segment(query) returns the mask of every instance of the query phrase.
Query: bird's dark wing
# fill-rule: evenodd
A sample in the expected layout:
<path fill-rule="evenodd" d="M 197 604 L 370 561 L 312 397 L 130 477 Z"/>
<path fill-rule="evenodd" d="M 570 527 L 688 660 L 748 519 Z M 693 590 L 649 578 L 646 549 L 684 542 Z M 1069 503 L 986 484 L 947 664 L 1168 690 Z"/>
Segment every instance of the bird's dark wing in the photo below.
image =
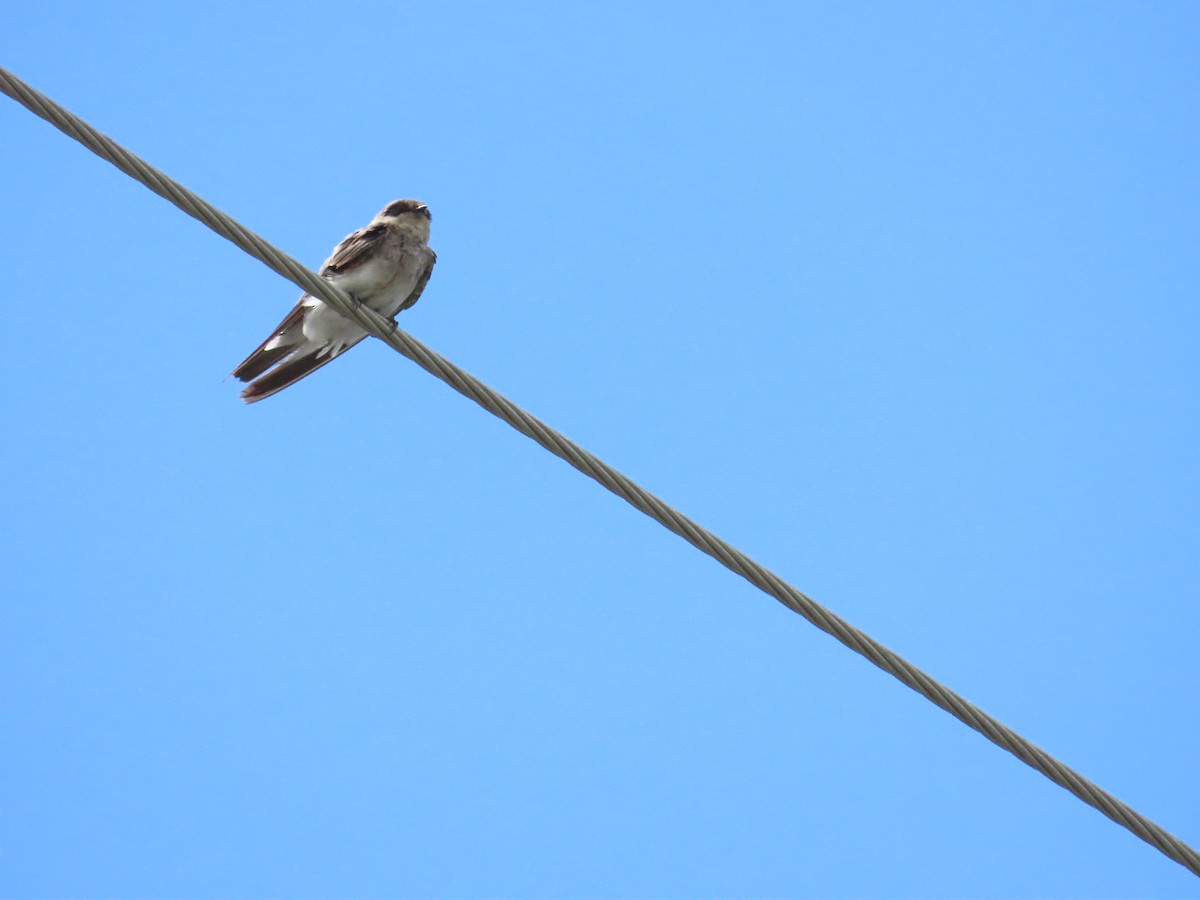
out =
<path fill-rule="evenodd" d="M 347 344 L 335 353 L 328 353 L 328 347 L 318 347 L 299 352 L 273 370 L 249 384 L 240 394 L 245 403 L 253 403 L 266 398 L 286 388 L 325 365 L 360 342 L 363 338 L 361 337 Z"/>
<path fill-rule="evenodd" d="M 437 260 L 437 255 L 432 249 L 428 249 L 428 256 L 426 264 L 413 289 L 409 295 L 397 310 L 397 314 L 415 305 L 430 279 L 435 264 Z"/>
<path fill-rule="evenodd" d="M 244 382 L 252 380 L 295 350 L 298 344 L 303 341 L 302 318 L 305 311 L 302 303 L 298 303 L 262 343 L 232 372 L 232 376 Z M 277 337 L 283 338 L 278 344 L 269 350 L 265 347 Z"/>
<path fill-rule="evenodd" d="M 343 273 L 357 266 L 378 247 L 388 234 L 388 226 L 384 224 L 377 224 L 355 231 L 338 244 L 329 258 L 323 265 L 320 275 Z"/>

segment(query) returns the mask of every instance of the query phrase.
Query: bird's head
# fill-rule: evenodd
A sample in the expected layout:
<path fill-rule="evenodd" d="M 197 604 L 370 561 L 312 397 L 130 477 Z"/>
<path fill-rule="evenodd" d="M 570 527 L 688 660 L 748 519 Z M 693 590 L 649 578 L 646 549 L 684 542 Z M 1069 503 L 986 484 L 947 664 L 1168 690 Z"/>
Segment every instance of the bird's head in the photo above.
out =
<path fill-rule="evenodd" d="M 423 202 L 412 199 L 401 199 L 388 204 L 379 214 L 376 218 L 380 220 L 392 220 L 402 227 L 413 232 L 424 241 L 428 241 L 430 225 L 431 214 L 427 206 Z"/>

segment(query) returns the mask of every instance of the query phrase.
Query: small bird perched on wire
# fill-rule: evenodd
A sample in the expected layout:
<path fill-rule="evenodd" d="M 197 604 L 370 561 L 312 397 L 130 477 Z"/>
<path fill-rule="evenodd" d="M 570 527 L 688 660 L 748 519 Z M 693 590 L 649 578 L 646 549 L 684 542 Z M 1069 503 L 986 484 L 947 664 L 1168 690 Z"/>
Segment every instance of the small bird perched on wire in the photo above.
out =
<path fill-rule="evenodd" d="M 350 234 L 338 245 L 320 270 L 320 275 L 381 315 L 391 318 L 416 303 L 429 280 L 437 257 L 428 245 L 431 215 L 425 203 L 405 198 L 388 204 L 367 226 Z M 249 385 L 240 393 L 245 403 L 253 403 L 277 393 L 344 353 L 368 335 L 365 330 L 316 298 L 306 293 L 268 338 L 233 371 L 232 376 Z"/>

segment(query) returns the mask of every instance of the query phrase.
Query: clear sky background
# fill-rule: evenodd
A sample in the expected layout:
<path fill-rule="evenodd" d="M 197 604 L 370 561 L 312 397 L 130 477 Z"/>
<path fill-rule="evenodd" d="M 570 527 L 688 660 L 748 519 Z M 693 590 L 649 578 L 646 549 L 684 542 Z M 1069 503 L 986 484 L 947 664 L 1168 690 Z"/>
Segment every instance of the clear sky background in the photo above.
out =
<path fill-rule="evenodd" d="M 1194 846 L 1200 843 L 1200 471 L 1197 397 L 1200 386 L 1200 6 L 1194 3 L 25 4 L 3 0 L 0 63 L 313 267 L 336 242 L 398 196 L 429 202 L 440 265 L 404 327 Z M 9 897 L 1200 897 L 1200 881 L 374 340 L 274 399 L 244 408 L 226 375 L 297 300 L 297 289 L 4 97 L 0 99 L 0 231 L 6 295 L 0 656 L 0 894 Z"/>

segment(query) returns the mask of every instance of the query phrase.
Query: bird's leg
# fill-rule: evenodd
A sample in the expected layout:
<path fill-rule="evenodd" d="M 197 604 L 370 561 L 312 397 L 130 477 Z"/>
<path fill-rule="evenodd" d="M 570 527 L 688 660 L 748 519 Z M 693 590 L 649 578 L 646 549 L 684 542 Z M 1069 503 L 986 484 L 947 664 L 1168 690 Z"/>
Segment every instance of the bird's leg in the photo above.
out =
<path fill-rule="evenodd" d="M 346 292 L 349 297 L 354 308 L 357 312 L 361 312 L 365 305 L 364 301 L 361 300 L 355 292 L 347 290 Z"/>

